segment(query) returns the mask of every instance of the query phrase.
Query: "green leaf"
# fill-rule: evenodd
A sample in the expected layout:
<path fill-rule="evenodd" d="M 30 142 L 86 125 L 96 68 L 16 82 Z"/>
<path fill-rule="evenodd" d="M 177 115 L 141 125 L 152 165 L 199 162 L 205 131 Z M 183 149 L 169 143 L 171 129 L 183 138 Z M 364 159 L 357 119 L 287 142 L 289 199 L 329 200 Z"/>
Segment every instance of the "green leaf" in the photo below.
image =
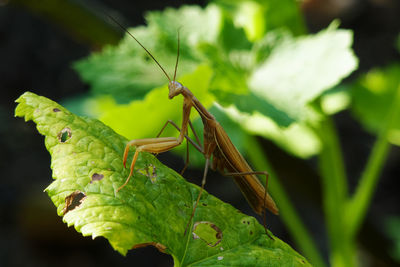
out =
<path fill-rule="evenodd" d="M 272 119 L 280 126 L 286 127 L 295 121 L 284 111 L 277 108 L 264 98 L 260 98 L 253 93 L 249 91 L 248 83 L 249 77 L 259 63 L 260 60 L 264 61 L 271 52 L 272 47 L 276 47 L 286 39 L 290 37 L 287 32 L 279 32 L 271 33 L 261 40 L 255 43 L 253 47 L 248 48 L 244 47 L 240 48 L 234 47 L 223 49 L 213 46 L 203 47 L 204 52 L 210 60 L 214 75 L 210 85 L 210 91 L 216 98 L 221 105 L 227 107 L 233 104 L 242 112 L 249 114 L 253 114 L 259 112 Z M 237 39 L 245 38 L 239 30 L 234 35 Z M 222 34 L 222 40 L 225 35 L 230 35 L 224 27 Z M 228 44 L 233 42 L 221 41 Z M 224 25 L 230 25 L 227 21 Z"/>
<path fill-rule="evenodd" d="M 323 113 L 328 115 L 332 115 L 346 109 L 350 106 L 351 102 L 351 95 L 349 91 L 349 86 L 345 85 L 338 85 L 336 87 L 324 92 L 325 93 L 321 96 L 320 103 L 321 109 Z"/>
<path fill-rule="evenodd" d="M 118 133 L 131 139 L 138 139 L 143 138 L 156 137 L 166 122 L 170 119 L 180 126 L 182 118 L 183 97 L 177 97 L 172 100 L 168 100 L 168 90 L 167 86 L 163 86 L 150 91 L 143 100 L 134 100 L 127 104 L 119 104 L 110 96 L 101 96 L 84 100 L 77 109 L 72 101 L 68 101 L 68 107 L 78 111 L 85 110 L 85 114 L 98 118 L 104 123 L 112 128 Z M 200 65 L 193 73 L 184 75 L 181 77 L 180 81 L 191 90 L 198 97 L 202 99 L 202 103 L 206 108 L 210 108 L 214 100 L 213 96 L 207 92 L 212 76 L 213 72 L 207 65 Z M 189 146 L 190 154 L 190 161 L 192 166 L 204 166 L 204 156 L 196 151 L 193 146 Z M 201 139 L 203 125 L 197 112 L 191 112 L 191 119 L 197 134 Z M 178 131 L 169 125 L 162 133 L 162 137 L 171 136 L 178 137 Z M 182 155 L 186 154 L 186 145 L 173 148 L 172 152 Z M 188 135 L 194 140 L 194 136 L 190 130 Z"/>
<path fill-rule="evenodd" d="M 389 122 L 387 116 L 393 105 L 399 105 L 398 100 L 398 95 L 400 91 L 400 64 L 395 64 L 382 69 L 375 69 L 362 76 L 354 83 L 352 92 L 353 102 L 352 108 L 355 115 L 363 124 L 365 128 L 371 132 L 376 134 L 383 128 L 384 124 Z M 387 138 L 393 144 L 400 145 L 400 114 L 394 114 L 394 118 L 390 118 L 391 123 Z"/>
<path fill-rule="evenodd" d="M 321 147 L 321 141 L 311 128 L 301 123 L 292 123 L 287 127 L 282 127 L 269 117 L 265 116 L 257 111 L 250 115 L 241 111 L 234 106 L 231 106 L 227 108 L 221 107 L 222 110 L 233 120 L 249 133 L 253 135 L 258 135 L 271 140 L 283 149 L 292 154 L 302 158 L 308 158 L 318 153 Z"/>
<path fill-rule="evenodd" d="M 163 86 L 150 91 L 143 100 L 134 100 L 127 104 L 118 104 L 109 97 L 103 97 L 98 99 L 97 103 L 91 103 L 94 105 L 93 109 L 100 112 L 99 117 L 101 121 L 112 128 L 118 133 L 131 139 L 135 139 L 153 137 L 157 135 L 167 120 L 171 120 L 180 125 L 182 118 L 182 114 L 183 98 L 179 96 L 171 100 L 168 99 L 168 90 L 167 86 Z M 183 76 L 180 80 L 184 85 L 191 89 L 194 94 L 202 99 L 204 105 L 207 109 L 212 104 L 213 100 L 212 96 L 206 92 L 208 88 L 212 74 L 212 70 L 207 65 L 201 65 L 194 72 Z M 178 132 L 172 127 L 168 127 L 162 136 L 177 136 Z M 197 112 L 192 112 L 191 116 L 192 120 L 198 117 Z"/>
<path fill-rule="evenodd" d="M 282 31 L 269 32 L 263 39 L 255 43 L 253 49 L 248 51 L 248 55 L 236 61 L 231 51 L 228 56 L 221 52 L 215 51 L 212 57 L 215 74 L 210 86 L 212 92 L 232 119 L 238 121 L 243 128 L 250 133 L 260 135 L 270 139 L 289 152 L 303 158 L 309 157 L 318 153 L 321 146 L 320 141 L 308 124 L 318 124 L 323 115 L 310 108 L 310 103 L 321 97 L 321 103 L 325 114 L 332 114 L 346 108 L 349 103 L 349 96 L 344 90 L 328 90 L 335 86 L 355 69 L 357 65 L 357 60 L 351 49 L 352 37 L 351 31 L 336 29 L 336 24 L 332 24 L 329 28 L 315 35 L 311 35 L 294 38 L 288 32 Z M 211 55 L 212 48 L 207 49 Z"/>
<path fill-rule="evenodd" d="M 300 3 L 295 0 L 258 0 L 263 3 L 266 3 L 267 9 L 266 15 L 268 19 L 267 22 L 267 30 L 269 30 L 283 27 L 288 29 L 295 35 L 300 35 L 306 33 L 306 28 L 302 12 L 300 8 Z"/>
<path fill-rule="evenodd" d="M 233 22 L 230 18 L 225 17 L 222 30 L 221 29 L 220 39 L 223 49 L 226 53 L 232 50 L 246 50 L 250 49 L 252 45 L 250 41 L 248 39 L 243 28 L 235 27 L 234 23 Z"/>
<path fill-rule="evenodd" d="M 148 27 L 155 29 L 154 31 L 164 39 L 173 41 L 170 45 L 176 48 L 177 31 L 180 31 L 181 48 L 184 53 L 193 54 L 196 52 L 190 50 L 201 43 L 215 43 L 221 30 L 222 20 L 221 10 L 215 5 L 210 4 L 203 8 L 196 6 L 183 6 L 178 9 L 168 8 L 161 12 L 155 11 L 149 12 L 146 16 L 146 20 L 149 26 Z M 176 50 L 175 48 L 174 54 L 176 54 Z"/>
<path fill-rule="evenodd" d="M 400 217 L 398 216 L 392 216 L 387 218 L 386 217 L 385 226 L 385 231 L 392 241 L 392 247 L 390 250 L 390 252 L 393 258 L 399 263 L 400 263 Z"/>
<path fill-rule="evenodd" d="M 249 79 L 249 85 L 250 89 L 256 96 L 269 102 L 278 109 L 284 111 L 291 117 L 297 120 L 304 120 L 309 119 L 310 111 L 306 105 L 317 98 L 325 91 L 331 88 L 337 84 L 357 67 L 357 59 L 351 50 L 352 38 L 352 32 L 348 30 L 335 29 L 337 25 L 333 24 L 328 28 L 315 35 L 304 36 L 284 42 L 273 50 L 271 54 L 262 65 L 257 68 Z"/>
<path fill-rule="evenodd" d="M 294 34 L 297 35 L 305 33 L 305 25 L 299 7 L 299 2 L 292 0 L 215 0 L 216 3 L 221 6 L 223 10 L 227 11 L 232 18 L 235 24 L 239 27 L 243 27 L 249 39 L 253 41 L 257 40 L 263 37 L 265 33 L 273 30 L 285 28 L 289 30 Z"/>
<path fill-rule="evenodd" d="M 123 183 L 128 175 L 128 170 L 123 168 L 122 159 L 123 151 L 127 140 L 97 120 L 84 117 L 78 117 L 49 99 L 27 92 L 17 100 L 16 115 L 35 122 L 39 132 L 45 136 L 45 144 L 52 157 L 51 164 L 54 181 L 46 190 L 56 207 L 58 213 L 69 226 L 73 226 L 85 236 L 106 237 L 114 249 L 125 255 L 129 249 L 146 245 L 154 245 L 160 250 L 173 256 L 176 266 L 310 266 L 305 259 L 277 238 L 271 239 L 267 237 L 262 226 L 258 224 L 255 218 L 244 215 L 229 205 L 204 192 L 190 228 L 190 234 L 184 235 L 184 230 L 192 212 L 192 208 L 199 191 L 199 187 L 188 183 L 175 172 L 162 164 L 151 154 L 141 153 L 136 164 L 134 175 L 126 187 L 117 193 L 117 188 Z"/>
<path fill-rule="evenodd" d="M 282 30 L 269 31 L 267 35 L 253 44 L 247 38 L 246 23 L 240 24 L 240 20 L 255 12 L 255 7 L 271 12 L 273 5 L 268 1 L 263 2 L 239 1 L 232 6 L 228 4 L 210 5 L 203 9 L 193 6 L 176 9 L 167 9 L 162 12 L 152 12 L 147 15 L 148 26 L 134 29 L 133 34 L 151 51 L 157 51 L 156 58 L 165 66 L 174 66 L 176 51 L 176 29 L 184 24 L 181 30 L 181 53 L 178 71 L 181 75 L 192 73 L 194 78 L 201 61 L 211 67 L 211 79 L 201 91 L 213 93 L 195 94 L 208 108 L 207 100 L 216 98 L 225 108 L 234 104 L 238 110 L 246 116 L 259 114 L 274 120 L 272 132 L 261 132 L 264 137 L 277 136 L 279 140 L 273 139 L 279 144 L 284 144 L 288 150 L 303 157 L 315 154 L 318 149 L 318 140 L 302 143 L 307 145 L 305 151 L 292 135 L 280 135 L 281 128 L 287 127 L 296 121 L 308 118 L 319 119 L 306 105 L 350 72 L 355 60 L 350 50 L 351 36 L 349 31 L 330 29 L 313 36 L 294 38 L 286 31 Z M 156 135 L 160 126 L 148 127 L 148 125 L 163 125 L 168 118 L 176 121 L 181 117 L 176 111 L 177 104 L 169 104 L 165 100 L 164 89 L 158 88 L 146 98 L 143 103 L 132 101 L 142 98 L 153 88 L 164 84 L 166 80 L 142 48 L 135 44 L 131 37 L 127 37 L 117 48 L 107 48 L 102 54 L 96 54 L 76 65 L 84 79 L 91 83 L 95 94 L 108 92 L 118 102 L 114 102 L 109 96 L 102 96 L 88 101 L 89 105 L 81 105 L 81 110 L 89 111 L 119 133 L 132 138 L 142 138 Z M 309 141 L 314 137 L 305 126 L 301 126 L 303 134 L 293 131 L 293 136 L 306 136 Z M 258 134 L 265 128 L 245 123 L 249 132 Z M 193 91 L 199 86 L 197 82 L 178 80 Z M 297 10 L 297 4 L 287 0 L 284 5 L 294 5 L 287 10 Z M 297 67 L 307 64 L 305 70 L 299 71 Z M 167 129 L 166 136 L 174 134 L 171 130 Z M 320 69 L 321 61 L 326 67 Z M 147 116 L 136 116 L 145 112 Z M 280 29 L 276 26 L 269 29 Z M 122 98 L 124 105 L 120 105 Z"/>
<path fill-rule="evenodd" d="M 324 114 L 318 112 L 311 108 L 311 103 L 321 97 L 322 104 L 326 114 L 331 114 L 346 107 L 349 101 L 349 96 L 345 93 L 341 94 L 337 91 L 321 96 L 354 70 L 357 65 L 357 60 L 351 49 L 352 35 L 349 30 L 338 30 L 334 24 L 329 28 L 315 35 L 304 36 L 296 38 L 291 37 L 283 32 L 274 32 L 272 36 L 267 35 L 257 48 L 260 57 L 264 50 L 267 55 L 263 62 L 249 75 L 248 82 L 249 92 L 240 94 L 214 91 L 219 99 L 223 99 L 227 102 L 231 101 L 235 105 L 223 108 L 231 118 L 239 123 L 249 133 L 263 136 L 273 141 L 288 152 L 300 157 L 306 158 L 319 153 L 321 146 L 321 141 L 309 125 L 318 124 Z M 337 102 L 347 100 L 347 104 Z"/>
<path fill-rule="evenodd" d="M 212 43 L 216 41 L 220 28 L 221 20 L 218 8 L 214 5 L 210 5 L 204 10 L 196 6 L 185 6 L 179 9 L 167 9 L 162 12 L 151 12 L 146 17 L 148 26 L 128 29 L 153 55 L 166 70 L 171 79 L 173 79 L 173 67 L 176 62 L 178 29 L 180 33 L 180 57 L 178 74 L 189 73 L 196 69 L 200 61 L 200 56 L 195 47 L 202 43 Z M 86 59 L 77 62 L 73 65 L 84 81 L 91 84 L 93 95 L 106 94 L 112 95 L 119 103 L 126 103 L 134 99 L 142 98 L 152 89 L 165 84 L 168 80 L 152 59 L 150 59 L 144 49 L 137 44 L 130 35 L 126 34 L 124 38 L 117 47 L 106 46 L 101 53 L 95 53 Z"/>
<path fill-rule="evenodd" d="M 74 64 L 74 68 L 78 71 L 82 79 L 86 82 L 91 84 L 92 93 L 96 95 L 99 94 L 110 94 L 122 102 L 135 98 L 142 97 L 151 89 L 165 83 L 166 79 L 151 60 L 148 59 L 144 50 L 140 47 L 127 34 L 117 47 L 107 46 L 103 49 L 101 53 L 94 53 L 89 57 L 79 61 Z M 128 29 L 151 51 L 158 51 L 157 46 L 160 42 L 147 41 L 152 39 L 155 34 L 149 29 L 143 28 Z M 163 64 L 164 61 L 173 62 L 172 51 L 169 53 L 154 54 Z"/>

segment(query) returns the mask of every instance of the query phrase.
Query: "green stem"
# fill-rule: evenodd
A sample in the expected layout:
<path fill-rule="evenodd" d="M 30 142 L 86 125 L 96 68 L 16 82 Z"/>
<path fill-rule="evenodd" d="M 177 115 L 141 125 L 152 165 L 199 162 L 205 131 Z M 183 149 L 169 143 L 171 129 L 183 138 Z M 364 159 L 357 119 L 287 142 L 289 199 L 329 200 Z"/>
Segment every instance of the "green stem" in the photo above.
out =
<path fill-rule="evenodd" d="M 259 145 L 255 139 L 255 137 L 248 137 L 248 147 L 251 148 L 251 153 L 248 153 L 249 157 L 257 170 L 268 170 L 271 178 L 269 179 L 268 190 L 274 198 L 280 210 L 280 216 L 294 239 L 297 245 L 314 266 L 326 266 L 326 265 L 313 241 L 311 237 L 291 203 L 285 191 L 280 183 L 277 175 L 273 169 Z"/>
<path fill-rule="evenodd" d="M 320 126 L 316 131 L 320 138 L 322 143 L 322 148 L 319 157 L 320 168 L 322 177 L 322 183 L 324 203 L 324 208 L 326 219 L 327 228 L 331 250 L 330 259 L 332 266 L 355 266 L 355 260 L 353 252 L 355 248 L 354 241 L 349 237 L 348 232 L 344 223 L 344 218 L 343 214 L 345 210 L 345 205 L 347 198 L 347 184 L 344 164 L 339 142 L 333 122 L 329 117 L 325 117 L 323 121 L 321 121 Z"/>
<path fill-rule="evenodd" d="M 390 145 L 388 141 L 388 135 L 392 125 L 396 118 L 399 118 L 400 114 L 400 84 L 397 90 L 397 92 L 384 124 L 379 133 L 376 141 L 374 145 L 366 166 L 363 172 L 358 186 L 353 197 L 349 203 L 347 211 L 347 215 L 349 232 L 352 235 L 356 235 L 365 216 L 369 206 L 381 172 L 389 151 Z"/>

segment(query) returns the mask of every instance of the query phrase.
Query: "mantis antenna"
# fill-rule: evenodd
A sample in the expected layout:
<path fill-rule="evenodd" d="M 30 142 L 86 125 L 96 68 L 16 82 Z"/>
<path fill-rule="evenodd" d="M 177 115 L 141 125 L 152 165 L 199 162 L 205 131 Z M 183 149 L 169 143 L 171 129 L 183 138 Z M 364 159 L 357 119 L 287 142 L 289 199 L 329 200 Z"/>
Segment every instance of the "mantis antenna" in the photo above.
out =
<path fill-rule="evenodd" d="M 153 60 L 160 68 L 166 76 L 168 79 L 170 83 L 171 81 L 171 80 L 169 76 L 162 66 L 160 64 L 154 57 L 134 36 L 134 35 L 129 32 L 128 29 L 121 24 L 114 18 L 110 15 L 106 13 L 105 15 L 108 17 L 122 29 L 134 39 L 145 51 Z M 175 68 L 174 81 L 175 79 L 176 72 L 178 60 L 177 58 L 177 62 Z M 179 37 L 178 39 L 178 56 L 179 58 Z M 178 33 L 178 38 L 179 36 L 179 31 Z"/>
<path fill-rule="evenodd" d="M 177 55 L 175 67 L 174 74 L 173 82 L 174 80 L 175 82 L 177 70 L 179 58 L 180 46 L 180 33 L 178 28 L 178 40 Z"/>

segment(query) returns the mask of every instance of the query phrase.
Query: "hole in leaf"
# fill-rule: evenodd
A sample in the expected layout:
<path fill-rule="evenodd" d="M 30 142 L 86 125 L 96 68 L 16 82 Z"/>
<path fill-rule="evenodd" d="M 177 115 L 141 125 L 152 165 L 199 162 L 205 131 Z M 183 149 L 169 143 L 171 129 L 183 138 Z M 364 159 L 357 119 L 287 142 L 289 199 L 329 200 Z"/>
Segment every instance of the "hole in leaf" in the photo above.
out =
<path fill-rule="evenodd" d="M 214 247 L 220 243 L 222 239 L 222 232 L 216 225 L 211 222 L 204 221 L 200 221 L 195 223 L 193 229 L 193 238 L 196 239 L 200 239 L 204 241 L 208 246 L 213 247 Z"/>
<path fill-rule="evenodd" d="M 78 190 L 68 195 L 65 199 L 65 206 L 62 212 L 63 212 L 63 216 L 64 215 L 68 212 L 80 206 L 85 198 L 86 198 L 86 195 L 82 192 Z"/>
<path fill-rule="evenodd" d="M 207 204 L 206 203 L 202 203 L 202 206 L 207 206 Z"/>
<path fill-rule="evenodd" d="M 134 245 L 132 248 L 133 249 L 140 248 L 152 245 L 153 246 L 157 248 L 160 252 L 165 253 L 165 252 L 167 248 L 166 246 L 160 243 L 154 242 L 150 242 L 146 243 L 143 243 Z"/>
<path fill-rule="evenodd" d="M 57 108 L 55 108 L 54 107 L 53 112 L 60 112 L 61 110 Z"/>
<path fill-rule="evenodd" d="M 148 177 L 153 184 L 157 181 L 157 176 L 156 169 L 155 165 L 151 164 L 150 164 L 146 167 L 138 170 L 139 173 Z"/>
<path fill-rule="evenodd" d="M 90 183 L 94 182 L 95 181 L 99 181 L 103 179 L 104 177 L 104 175 L 102 174 L 94 173 L 91 178 L 91 182 Z"/>
<path fill-rule="evenodd" d="M 64 143 L 70 139 L 72 135 L 72 132 L 70 128 L 67 127 L 65 128 L 59 132 L 58 136 L 58 140 L 62 143 Z"/>

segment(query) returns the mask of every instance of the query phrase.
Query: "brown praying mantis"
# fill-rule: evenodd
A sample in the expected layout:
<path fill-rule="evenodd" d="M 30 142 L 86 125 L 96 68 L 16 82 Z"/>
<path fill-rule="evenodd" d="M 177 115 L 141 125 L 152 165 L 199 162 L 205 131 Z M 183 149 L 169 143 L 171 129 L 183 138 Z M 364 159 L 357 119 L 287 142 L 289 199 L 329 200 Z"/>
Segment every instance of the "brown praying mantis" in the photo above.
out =
<path fill-rule="evenodd" d="M 201 103 L 193 94 L 190 90 L 175 80 L 179 58 L 179 31 L 178 34 L 178 49 L 175 67 L 174 76 L 172 80 L 164 69 L 154 57 L 129 31 L 113 18 L 108 16 L 135 40 L 153 60 L 159 67 L 168 79 L 169 100 L 179 95 L 183 95 L 183 117 L 180 129 L 173 121 L 167 121 L 156 138 L 137 139 L 129 141 L 126 146 L 123 157 L 123 163 L 125 167 L 130 147 L 135 146 L 136 148 L 130 167 L 130 173 L 124 184 L 118 188 L 117 192 L 125 187 L 129 181 L 133 173 L 136 161 L 140 152 L 160 153 L 168 151 L 180 145 L 185 138 L 201 153 L 204 155 L 206 161 L 200 190 L 191 215 L 190 219 L 186 228 L 185 233 L 194 215 L 205 185 L 212 155 L 211 169 L 220 171 L 224 176 L 232 176 L 251 207 L 258 214 L 264 214 L 264 227 L 265 225 L 265 209 L 270 210 L 274 214 L 278 215 L 278 209 L 274 201 L 267 191 L 268 179 L 269 174 L 265 171 L 253 171 L 249 165 L 237 149 L 233 144 L 225 131 L 215 118 Z M 196 110 L 202 119 L 203 127 L 203 146 L 200 141 L 194 129 L 190 120 L 190 114 L 192 107 Z M 169 123 L 173 126 L 180 132 L 178 138 L 172 137 L 159 137 Z M 256 175 L 265 175 L 266 179 L 266 188 L 261 184 Z M 197 141 L 195 141 L 188 137 L 188 126 L 190 127 Z M 188 153 L 186 163 L 182 172 L 186 169 L 188 162 Z"/>

